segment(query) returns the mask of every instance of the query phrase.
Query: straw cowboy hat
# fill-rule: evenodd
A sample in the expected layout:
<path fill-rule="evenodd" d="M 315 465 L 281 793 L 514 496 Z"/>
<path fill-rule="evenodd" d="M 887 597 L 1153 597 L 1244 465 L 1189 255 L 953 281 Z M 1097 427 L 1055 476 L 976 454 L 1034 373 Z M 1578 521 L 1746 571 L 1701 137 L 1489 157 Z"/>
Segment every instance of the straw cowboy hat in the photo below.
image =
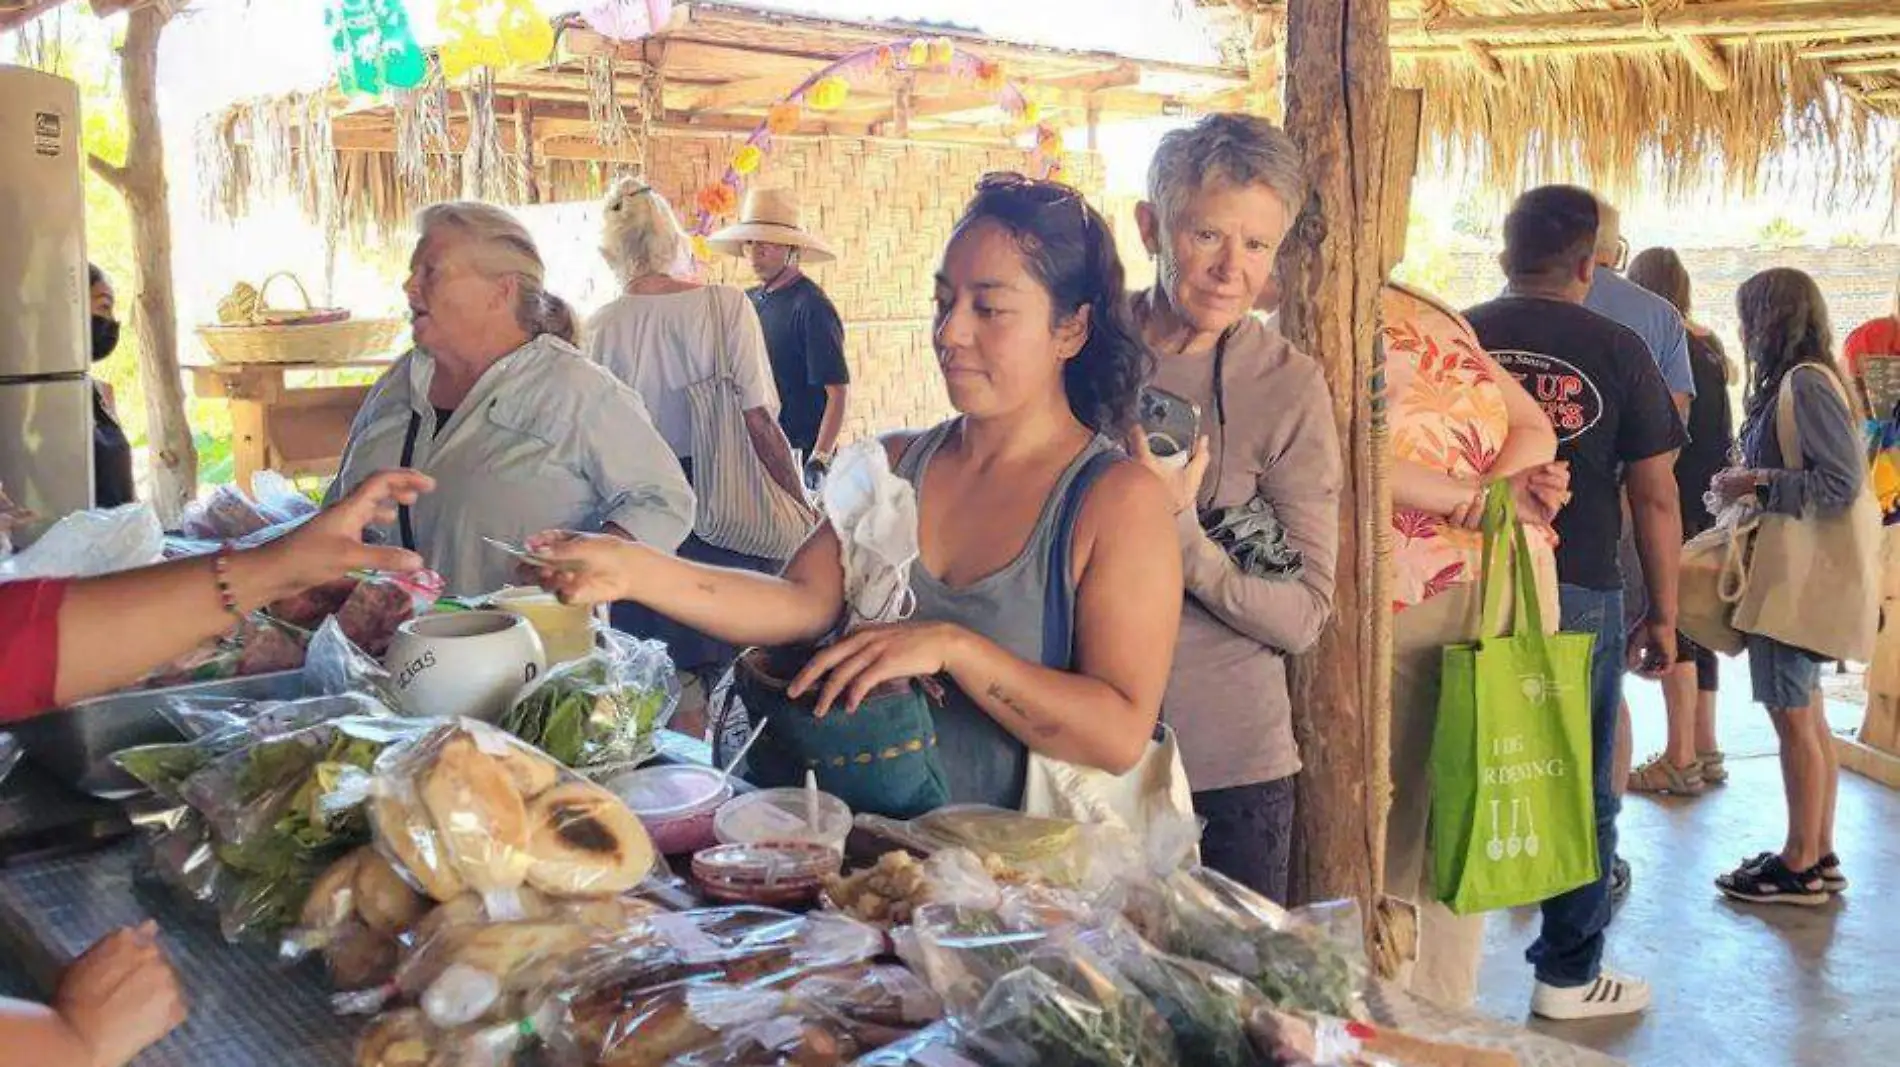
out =
<path fill-rule="evenodd" d="M 708 246 L 716 251 L 735 256 L 743 255 L 745 244 L 753 242 L 784 245 L 801 250 L 801 258 L 808 263 L 821 263 L 835 260 L 835 254 L 822 239 L 804 229 L 801 222 L 801 213 L 795 194 L 786 188 L 763 188 L 748 191 L 740 215 L 740 221 L 713 234 L 707 240 Z"/>

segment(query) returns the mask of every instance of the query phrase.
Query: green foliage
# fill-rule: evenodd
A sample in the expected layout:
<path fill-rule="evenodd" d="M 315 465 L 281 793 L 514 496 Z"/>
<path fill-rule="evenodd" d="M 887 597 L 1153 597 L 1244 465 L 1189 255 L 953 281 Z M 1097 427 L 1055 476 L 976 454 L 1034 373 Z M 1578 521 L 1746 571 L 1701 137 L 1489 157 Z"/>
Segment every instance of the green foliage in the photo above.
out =
<path fill-rule="evenodd" d="M 1777 216 L 1758 229 L 1755 242 L 1762 247 L 1777 248 L 1801 244 L 1807 235 L 1807 231 L 1784 216 Z"/>

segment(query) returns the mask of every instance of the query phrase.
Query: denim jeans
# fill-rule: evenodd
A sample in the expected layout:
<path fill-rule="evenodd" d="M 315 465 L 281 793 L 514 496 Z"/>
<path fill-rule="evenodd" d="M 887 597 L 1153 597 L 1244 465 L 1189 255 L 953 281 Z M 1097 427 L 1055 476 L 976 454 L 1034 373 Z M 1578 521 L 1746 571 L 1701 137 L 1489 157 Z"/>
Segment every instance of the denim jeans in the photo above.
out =
<path fill-rule="evenodd" d="M 1594 590 L 1565 584 L 1560 586 L 1561 630 L 1593 634 L 1597 637 L 1591 660 L 1592 762 L 1599 873 L 1597 880 L 1542 903 L 1542 931 L 1525 956 L 1535 966 L 1537 979 L 1553 987 L 1575 987 L 1593 982 L 1600 973 L 1606 929 L 1612 914 L 1610 887 L 1612 860 L 1616 851 L 1616 819 L 1620 804 L 1612 789 L 1612 764 L 1625 661 L 1626 635 L 1620 590 Z"/>
<path fill-rule="evenodd" d="M 1291 845 L 1296 799 L 1294 775 L 1262 783 L 1193 793 L 1195 813 L 1206 821 L 1201 844 L 1204 865 L 1264 895 L 1276 903 L 1284 904 L 1288 896 Z"/>

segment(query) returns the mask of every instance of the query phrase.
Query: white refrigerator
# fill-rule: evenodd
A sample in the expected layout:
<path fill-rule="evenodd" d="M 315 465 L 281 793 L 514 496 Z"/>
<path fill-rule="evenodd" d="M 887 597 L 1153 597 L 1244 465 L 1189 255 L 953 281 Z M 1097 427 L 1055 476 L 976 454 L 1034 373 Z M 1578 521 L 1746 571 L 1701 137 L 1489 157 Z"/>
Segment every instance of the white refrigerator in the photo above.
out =
<path fill-rule="evenodd" d="M 72 82 L 31 69 L 0 65 L 0 484 L 15 501 L 39 513 L 44 523 L 89 505 L 93 495 L 92 384 L 88 376 L 90 362 L 89 291 L 84 227 L 83 162 L 78 88 Z"/>

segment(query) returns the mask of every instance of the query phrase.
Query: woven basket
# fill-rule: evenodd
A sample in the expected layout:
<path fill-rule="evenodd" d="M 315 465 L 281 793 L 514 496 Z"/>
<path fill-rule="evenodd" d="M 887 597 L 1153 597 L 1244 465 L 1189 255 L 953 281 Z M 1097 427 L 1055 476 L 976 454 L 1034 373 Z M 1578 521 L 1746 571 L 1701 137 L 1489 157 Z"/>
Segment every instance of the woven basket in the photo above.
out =
<path fill-rule="evenodd" d="M 252 325 L 200 326 L 196 333 L 217 362 L 229 364 L 343 364 L 386 353 L 394 346 L 406 323 L 397 318 L 354 319 L 344 309 L 314 308 L 300 280 L 286 271 L 269 276 L 258 288 L 257 306 L 250 314 Z M 303 300 L 303 309 L 273 307 L 264 302 L 264 293 L 274 281 L 288 277 Z M 298 321 L 314 317 L 320 321 Z"/>

